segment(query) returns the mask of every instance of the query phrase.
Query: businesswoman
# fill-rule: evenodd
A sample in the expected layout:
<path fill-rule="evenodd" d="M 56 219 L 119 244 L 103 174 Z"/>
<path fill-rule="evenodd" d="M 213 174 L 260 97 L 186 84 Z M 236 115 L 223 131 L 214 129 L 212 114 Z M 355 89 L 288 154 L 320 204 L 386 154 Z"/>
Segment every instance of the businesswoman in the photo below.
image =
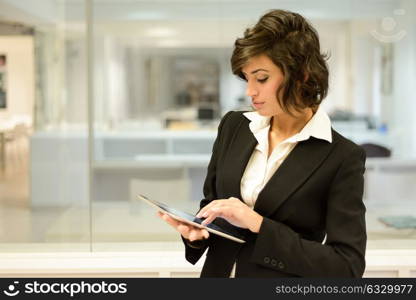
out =
<path fill-rule="evenodd" d="M 246 30 L 243 37 L 236 40 L 231 62 L 233 73 L 247 82 L 246 93 L 251 98 L 254 112 L 228 112 L 220 123 L 204 186 L 204 196 L 197 216 L 204 218 L 206 224 L 213 222 L 223 226 L 236 226 L 247 243 L 241 244 L 186 224 L 179 222 L 160 212 L 161 217 L 180 232 L 185 243 L 186 259 L 194 265 L 208 248 L 201 277 L 362 277 L 365 267 L 366 229 L 365 224 L 365 207 L 362 200 L 365 163 L 365 153 L 361 148 L 332 129 L 329 116 L 319 107 L 328 90 L 328 71 L 324 56 L 320 52 L 320 43 L 315 29 L 299 14 L 281 10 L 273 10 L 262 16 L 254 27 Z"/>

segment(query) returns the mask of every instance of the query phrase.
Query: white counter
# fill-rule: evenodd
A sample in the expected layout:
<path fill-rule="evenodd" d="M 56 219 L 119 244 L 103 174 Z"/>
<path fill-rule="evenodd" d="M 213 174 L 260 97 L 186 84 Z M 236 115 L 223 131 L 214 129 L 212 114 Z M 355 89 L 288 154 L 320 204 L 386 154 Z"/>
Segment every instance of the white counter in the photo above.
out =
<path fill-rule="evenodd" d="M 204 261 L 204 257 L 194 266 L 185 260 L 182 246 L 178 244 L 167 246 L 163 246 L 164 250 L 149 250 L 153 247 L 148 245 L 148 250 L 139 250 L 132 252 L 113 251 L 103 252 L 60 252 L 38 253 L 0 253 L 0 277 L 129 277 L 198 277 Z M 416 277 L 416 250 L 390 249 L 386 250 L 368 250 L 366 256 L 367 266 L 364 277 Z"/>

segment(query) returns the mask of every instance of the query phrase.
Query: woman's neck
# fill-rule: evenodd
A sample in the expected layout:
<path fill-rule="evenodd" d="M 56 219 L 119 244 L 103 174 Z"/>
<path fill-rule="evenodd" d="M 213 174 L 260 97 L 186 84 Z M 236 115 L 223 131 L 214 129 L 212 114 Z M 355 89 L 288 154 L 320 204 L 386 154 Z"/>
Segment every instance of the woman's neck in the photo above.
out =
<path fill-rule="evenodd" d="M 311 108 L 307 108 L 299 112 L 295 112 L 293 116 L 287 113 L 283 113 L 276 115 L 272 117 L 271 122 L 270 131 L 284 137 L 288 137 L 293 135 L 297 133 L 302 130 L 302 129 L 309 121 L 313 116 L 314 112 Z"/>

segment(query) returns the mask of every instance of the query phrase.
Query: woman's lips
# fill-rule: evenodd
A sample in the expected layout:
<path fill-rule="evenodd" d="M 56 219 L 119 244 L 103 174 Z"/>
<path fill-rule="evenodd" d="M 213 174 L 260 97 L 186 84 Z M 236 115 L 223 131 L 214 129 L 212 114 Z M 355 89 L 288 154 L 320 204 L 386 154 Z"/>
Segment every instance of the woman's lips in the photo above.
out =
<path fill-rule="evenodd" d="M 259 108 L 261 108 L 264 104 L 266 102 L 253 102 L 253 106 L 258 109 Z"/>

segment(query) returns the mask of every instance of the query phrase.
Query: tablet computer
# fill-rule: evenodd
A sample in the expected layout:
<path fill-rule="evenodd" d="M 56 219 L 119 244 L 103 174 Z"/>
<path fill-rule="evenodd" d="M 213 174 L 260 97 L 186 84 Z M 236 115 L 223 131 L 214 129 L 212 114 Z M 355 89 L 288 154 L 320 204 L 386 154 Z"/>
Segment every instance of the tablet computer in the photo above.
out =
<path fill-rule="evenodd" d="M 215 219 L 212 223 L 205 225 L 201 225 L 204 219 L 205 218 L 198 218 L 194 215 L 171 207 L 163 203 L 153 200 L 148 199 L 145 195 L 138 195 L 138 198 L 143 201 L 154 207 L 160 211 L 166 213 L 173 218 L 177 220 L 194 226 L 199 228 L 203 228 L 210 232 L 239 243 L 245 243 L 243 236 L 239 232 L 239 228 L 229 223 L 224 220 L 224 226 L 218 225 L 220 224 L 215 224 Z"/>

